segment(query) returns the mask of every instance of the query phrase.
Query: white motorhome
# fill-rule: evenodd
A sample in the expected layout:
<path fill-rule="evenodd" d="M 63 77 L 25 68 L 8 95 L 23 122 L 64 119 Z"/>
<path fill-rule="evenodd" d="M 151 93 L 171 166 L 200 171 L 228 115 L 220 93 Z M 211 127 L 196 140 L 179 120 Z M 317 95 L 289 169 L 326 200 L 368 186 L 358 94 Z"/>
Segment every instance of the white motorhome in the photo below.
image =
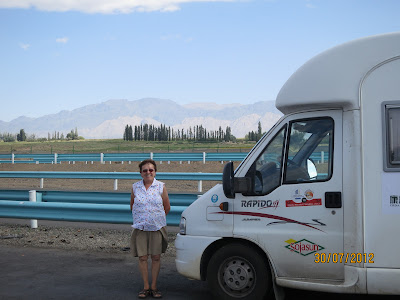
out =
<path fill-rule="evenodd" d="M 176 265 L 179 272 L 189 278 L 207 281 L 216 299 L 261 299 L 273 291 L 282 299 L 282 287 L 341 293 L 400 294 L 400 155 L 400 32 L 358 39 L 333 48 L 311 59 L 292 75 L 282 88 L 276 99 L 276 107 L 285 115 L 264 135 L 234 172 L 231 162 L 224 167 L 223 181 L 204 194 L 183 212 L 179 232 L 175 243 L 177 251 Z"/>

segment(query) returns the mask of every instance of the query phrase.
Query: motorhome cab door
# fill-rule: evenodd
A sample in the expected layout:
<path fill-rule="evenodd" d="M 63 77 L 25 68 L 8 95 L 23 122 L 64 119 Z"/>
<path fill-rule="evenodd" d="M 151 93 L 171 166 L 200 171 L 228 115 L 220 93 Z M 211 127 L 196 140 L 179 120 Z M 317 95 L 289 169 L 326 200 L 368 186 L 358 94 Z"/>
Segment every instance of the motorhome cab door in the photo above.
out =
<path fill-rule="evenodd" d="M 270 132 L 237 171 L 234 177 L 249 177 L 251 184 L 250 192 L 243 194 L 237 193 L 234 202 L 234 237 L 249 239 L 264 249 L 272 262 L 278 277 L 335 280 L 344 279 L 342 252 L 343 254 L 343 210 L 342 201 L 346 200 L 342 192 L 342 110 L 327 110 L 293 114 L 287 117 Z"/>

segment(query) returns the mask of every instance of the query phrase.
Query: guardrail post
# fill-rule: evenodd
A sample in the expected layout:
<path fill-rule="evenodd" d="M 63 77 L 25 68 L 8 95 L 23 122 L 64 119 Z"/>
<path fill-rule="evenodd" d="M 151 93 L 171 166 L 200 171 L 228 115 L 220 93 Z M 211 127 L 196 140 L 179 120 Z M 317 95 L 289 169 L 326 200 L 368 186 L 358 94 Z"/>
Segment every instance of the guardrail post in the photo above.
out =
<path fill-rule="evenodd" d="M 321 151 L 321 163 L 324 163 L 324 151 Z"/>
<path fill-rule="evenodd" d="M 199 180 L 198 183 L 198 192 L 202 192 L 202 180 Z M 201 173 L 200 171 L 199 173 Z"/>
<path fill-rule="evenodd" d="M 40 188 L 43 189 L 44 182 L 44 178 L 41 178 L 40 181 Z"/>
<path fill-rule="evenodd" d="M 14 163 L 15 156 L 13 152 L 11 155 L 11 160 L 13 165 Z"/>
<path fill-rule="evenodd" d="M 203 152 L 203 164 L 205 164 L 206 160 L 206 152 Z"/>
<path fill-rule="evenodd" d="M 104 153 L 100 153 L 100 163 L 103 164 L 104 164 Z"/>
<path fill-rule="evenodd" d="M 30 190 L 29 193 L 29 201 L 32 202 L 36 202 L 36 190 Z M 31 219 L 30 224 L 31 222 L 31 228 L 36 229 L 38 227 L 37 220 L 35 219 Z"/>
<path fill-rule="evenodd" d="M 118 179 L 114 179 L 114 190 L 118 190 Z"/>
<path fill-rule="evenodd" d="M 54 153 L 54 164 L 57 164 L 57 160 L 58 156 L 57 153 Z"/>
<path fill-rule="evenodd" d="M 150 159 L 153 159 L 153 152 L 150 152 Z"/>

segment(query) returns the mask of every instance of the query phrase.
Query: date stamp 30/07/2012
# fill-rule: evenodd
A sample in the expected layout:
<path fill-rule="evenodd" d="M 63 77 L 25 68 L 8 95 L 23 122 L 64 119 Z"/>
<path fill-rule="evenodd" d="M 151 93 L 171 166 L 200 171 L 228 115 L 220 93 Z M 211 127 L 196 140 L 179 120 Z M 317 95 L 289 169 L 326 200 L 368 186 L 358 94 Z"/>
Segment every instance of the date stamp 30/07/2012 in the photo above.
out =
<path fill-rule="evenodd" d="M 374 263 L 374 253 L 316 253 L 314 254 L 315 258 L 314 262 L 317 263 L 370 263 Z"/>

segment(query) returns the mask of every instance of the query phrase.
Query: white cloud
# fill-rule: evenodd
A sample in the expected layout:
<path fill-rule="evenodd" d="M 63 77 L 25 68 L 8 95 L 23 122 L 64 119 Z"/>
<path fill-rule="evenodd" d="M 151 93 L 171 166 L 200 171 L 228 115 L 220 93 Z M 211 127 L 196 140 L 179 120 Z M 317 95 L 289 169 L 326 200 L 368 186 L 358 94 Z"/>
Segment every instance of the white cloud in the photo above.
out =
<path fill-rule="evenodd" d="M 307 0 L 306 5 L 307 8 L 311 8 L 312 9 L 317 7 L 313 4 L 312 4 L 310 0 Z"/>
<path fill-rule="evenodd" d="M 57 38 L 56 41 L 58 43 L 64 43 L 64 44 L 68 42 L 69 39 L 67 37 L 63 37 L 61 38 Z"/>
<path fill-rule="evenodd" d="M 20 47 L 24 50 L 28 50 L 31 46 L 30 44 L 20 43 Z"/>
<path fill-rule="evenodd" d="M 169 12 L 179 10 L 181 4 L 193 2 L 229 2 L 242 1 L 240 0 L 0 0 L 0 8 L 22 8 L 26 9 L 33 8 L 44 11 L 78 11 L 86 13 L 98 13 L 107 14 L 120 13 L 145 12 L 158 11 Z"/>

